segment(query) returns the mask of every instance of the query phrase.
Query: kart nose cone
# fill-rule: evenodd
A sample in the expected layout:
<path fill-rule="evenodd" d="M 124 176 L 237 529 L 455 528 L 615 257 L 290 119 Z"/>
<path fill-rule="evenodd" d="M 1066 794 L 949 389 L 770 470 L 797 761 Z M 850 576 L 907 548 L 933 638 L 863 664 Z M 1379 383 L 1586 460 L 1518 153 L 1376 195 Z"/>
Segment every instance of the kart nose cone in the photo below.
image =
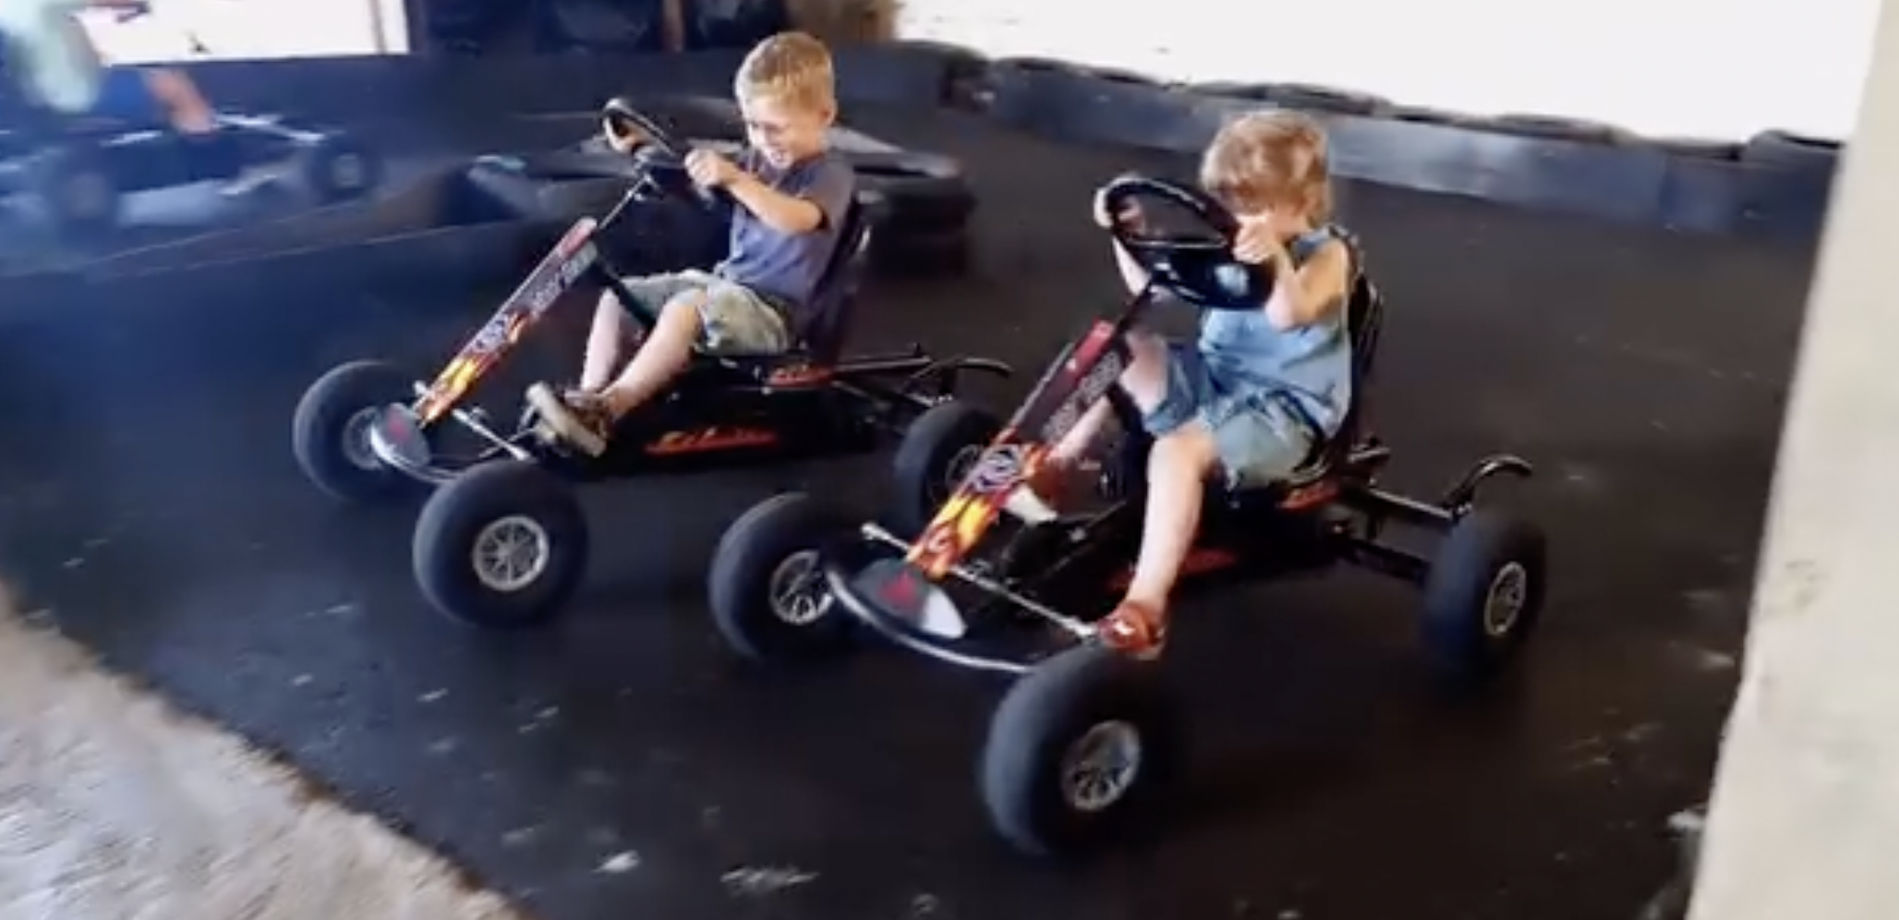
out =
<path fill-rule="evenodd" d="M 892 616 L 932 636 L 949 640 L 961 639 L 967 633 L 967 624 L 946 592 L 916 569 L 900 559 L 886 558 L 872 563 L 857 575 L 853 586 L 859 594 Z"/>
<path fill-rule="evenodd" d="M 370 442 L 373 451 L 391 465 L 399 468 L 416 469 L 428 469 L 432 459 L 429 445 L 416 417 L 406 405 L 392 404 L 380 410 L 370 430 Z"/>

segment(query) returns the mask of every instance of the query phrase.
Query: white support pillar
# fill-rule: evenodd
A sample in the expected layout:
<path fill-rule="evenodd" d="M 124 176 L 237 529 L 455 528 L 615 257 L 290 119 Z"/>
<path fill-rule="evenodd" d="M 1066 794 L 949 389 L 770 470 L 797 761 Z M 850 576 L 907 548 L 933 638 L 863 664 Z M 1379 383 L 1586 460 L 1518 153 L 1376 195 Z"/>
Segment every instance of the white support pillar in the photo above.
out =
<path fill-rule="evenodd" d="M 1783 438 L 1748 641 L 1745 671 L 1722 753 L 1693 908 L 1692 920 L 1891 920 L 1899 916 L 1899 259 L 1899 38 L 1899 11 L 1889 2 L 1881 17 L 1856 131 L 1836 184 L 1824 245 L 1809 300 L 1793 395 Z"/>

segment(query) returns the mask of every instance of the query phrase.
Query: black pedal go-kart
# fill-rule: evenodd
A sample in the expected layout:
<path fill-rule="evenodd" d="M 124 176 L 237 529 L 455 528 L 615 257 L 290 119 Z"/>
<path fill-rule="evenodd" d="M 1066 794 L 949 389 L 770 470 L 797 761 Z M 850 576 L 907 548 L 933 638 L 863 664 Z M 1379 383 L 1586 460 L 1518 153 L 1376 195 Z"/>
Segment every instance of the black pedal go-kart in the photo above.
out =
<path fill-rule="evenodd" d="M 753 660 L 815 660 L 844 650 L 865 625 L 898 645 L 950 663 L 1014 678 L 993 716 L 980 762 L 979 786 L 992 823 L 1002 837 L 1029 854 L 1063 856 L 1098 845 L 1141 823 L 1178 763 L 1179 725 L 1155 665 L 1110 649 L 1098 640 L 1095 625 L 1125 590 L 1143 527 L 1146 438 L 1118 379 L 1128 360 L 1127 333 L 1156 303 L 1170 296 L 1199 309 L 1258 308 L 1272 288 L 1270 276 L 1231 258 L 1233 217 L 1196 191 L 1132 175 L 1103 189 L 1112 213 L 1159 204 L 1186 211 L 1201 230 L 1167 235 L 1141 230 L 1124 215 L 1111 230 L 1151 278 L 1120 314 L 1099 320 L 1063 352 L 1006 426 L 955 403 L 918 418 L 902 451 L 962 465 L 958 488 L 926 519 L 898 521 L 907 534 L 853 520 L 810 496 L 792 492 L 765 501 L 731 524 L 712 564 L 708 585 L 717 627 L 735 651 Z M 1182 573 L 1181 591 L 1356 562 L 1422 586 L 1422 642 L 1435 664 L 1465 687 L 1479 685 L 1510 662 L 1536 624 L 1544 588 L 1545 538 L 1534 524 L 1476 502 L 1479 485 L 1498 473 L 1529 476 L 1529 462 L 1507 454 L 1486 457 L 1435 503 L 1392 494 L 1376 484 L 1391 453 L 1365 429 L 1361 408 L 1381 324 L 1382 296 L 1361 271 L 1347 305 L 1356 395 L 1343 427 L 1286 480 L 1242 490 L 1211 484 L 1199 535 Z M 1094 401 L 1105 396 L 1114 404 L 1125 435 L 1103 461 L 1094 510 L 1033 523 L 1009 510 L 1008 499 Z M 1435 553 L 1414 555 L 1382 539 L 1395 524 L 1437 533 Z"/>
<path fill-rule="evenodd" d="M 38 102 L 22 81 L 9 72 L 0 83 L 0 193 L 29 196 L 56 231 L 69 234 L 98 233 L 116 227 L 125 195 L 201 182 L 230 180 L 255 167 L 265 171 L 276 186 L 288 188 L 313 204 L 322 205 L 357 199 L 373 192 L 383 179 L 383 162 L 372 148 L 345 132 L 298 127 L 275 115 L 219 114 L 219 131 L 200 137 L 186 137 L 162 122 L 135 123 L 100 117 L 66 115 Z"/>
<path fill-rule="evenodd" d="M 862 274 L 871 218 L 854 204 L 813 306 L 821 318 L 790 353 L 759 357 L 698 356 L 667 393 L 622 420 L 606 453 L 587 457 L 548 436 L 530 406 L 510 432 L 469 401 L 472 389 L 566 293 L 587 281 L 618 293 L 629 309 L 639 309 L 596 241 L 600 233 L 643 203 L 683 196 L 709 205 L 716 196 L 694 186 L 682 166 L 688 147 L 641 113 L 616 105 L 608 113 L 650 139 L 632 154 L 639 167 L 628 191 L 603 219 L 580 219 L 438 374 L 426 385 L 386 363 L 362 360 L 337 367 L 311 385 L 295 411 L 292 448 L 308 478 L 331 496 L 360 503 L 391 499 L 417 484 L 434 488 L 419 514 L 413 537 L 413 571 L 423 593 L 436 610 L 465 623 L 492 628 L 523 627 L 549 622 L 561 611 L 582 577 L 590 539 L 574 485 L 653 472 L 700 471 L 715 466 L 875 451 L 919 413 L 954 402 L 963 372 L 1011 373 L 1002 362 L 972 357 L 933 358 L 919 346 L 883 355 L 840 356 Z M 437 447 L 450 424 L 471 433 L 482 447 L 455 458 Z M 638 318 L 648 330 L 655 316 Z"/>

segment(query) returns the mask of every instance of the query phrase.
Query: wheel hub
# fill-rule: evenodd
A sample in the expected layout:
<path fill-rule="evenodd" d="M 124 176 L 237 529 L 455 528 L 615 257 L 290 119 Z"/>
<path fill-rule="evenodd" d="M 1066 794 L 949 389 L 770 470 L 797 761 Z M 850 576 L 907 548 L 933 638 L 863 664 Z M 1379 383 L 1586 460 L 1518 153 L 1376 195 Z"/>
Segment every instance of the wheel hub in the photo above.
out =
<path fill-rule="evenodd" d="M 376 407 L 368 407 L 360 410 L 350 416 L 345 423 L 342 435 L 341 451 L 345 459 L 354 466 L 365 471 L 374 471 L 382 469 L 384 465 L 376 453 L 371 441 L 373 429 L 381 411 Z"/>
<path fill-rule="evenodd" d="M 941 482 L 937 484 L 938 493 L 931 496 L 933 504 L 940 504 L 956 491 L 982 456 L 985 449 L 984 445 L 970 444 L 958 449 L 949 459 Z"/>
<path fill-rule="evenodd" d="M 551 556 L 551 542 L 544 526 L 526 515 L 511 515 L 490 522 L 477 533 L 471 555 L 472 568 L 479 582 L 490 590 L 502 593 L 512 593 L 532 585 L 544 572 Z"/>
<path fill-rule="evenodd" d="M 1490 638 L 1501 638 L 1509 634 L 1516 625 L 1526 604 L 1529 585 L 1529 572 L 1520 562 L 1510 562 L 1499 569 L 1490 583 L 1484 606 L 1484 630 Z"/>
<path fill-rule="evenodd" d="M 1061 767 L 1061 789 L 1064 801 L 1074 810 L 1085 813 L 1096 813 L 1111 807 L 1125 797 L 1138 777 L 1142 763 L 1143 747 L 1139 730 L 1133 724 L 1120 720 L 1111 720 L 1094 725 L 1065 750 Z"/>
<path fill-rule="evenodd" d="M 831 600 L 829 593 L 824 587 L 820 576 L 818 553 L 814 550 L 806 550 L 787 557 L 772 572 L 768 582 L 768 598 L 773 614 L 785 624 L 797 627 L 808 626 L 820 619 L 828 610 Z"/>
<path fill-rule="evenodd" d="M 366 167 L 362 156 L 352 153 L 343 153 L 335 156 L 330 163 L 330 177 L 332 188 L 341 191 L 351 191 L 359 189 L 365 183 Z"/>

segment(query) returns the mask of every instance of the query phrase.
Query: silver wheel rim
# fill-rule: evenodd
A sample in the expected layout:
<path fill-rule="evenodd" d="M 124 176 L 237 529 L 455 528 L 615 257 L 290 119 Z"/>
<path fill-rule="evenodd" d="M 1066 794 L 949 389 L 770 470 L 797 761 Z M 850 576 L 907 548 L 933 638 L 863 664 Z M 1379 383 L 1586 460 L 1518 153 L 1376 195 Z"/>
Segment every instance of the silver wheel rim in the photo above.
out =
<path fill-rule="evenodd" d="M 956 491 L 981 457 L 985 449 L 985 445 L 971 444 L 961 448 L 952 455 L 947 463 L 942 481 L 936 485 L 937 493 L 932 495 L 932 504 L 940 504 Z"/>
<path fill-rule="evenodd" d="M 774 616 L 782 622 L 795 627 L 809 626 L 825 615 L 830 598 L 817 577 L 818 553 L 812 549 L 789 555 L 773 569 L 768 582 L 769 605 Z"/>
<path fill-rule="evenodd" d="M 339 190 L 355 190 L 365 183 L 366 166 L 362 157 L 355 154 L 346 153 L 338 155 L 330 161 L 330 174 L 332 187 Z"/>
<path fill-rule="evenodd" d="M 1501 567 L 1493 577 L 1486 595 L 1483 620 L 1486 634 L 1493 638 L 1501 638 L 1507 635 L 1516 625 L 1526 604 L 1529 582 L 1528 570 L 1519 562 L 1510 562 Z"/>
<path fill-rule="evenodd" d="M 1061 787 L 1064 800 L 1070 808 L 1083 813 L 1099 813 L 1122 800 L 1133 786 L 1140 772 L 1143 748 L 1139 730 L 1130 723 L 1118 719 L 1094 725 L 1066 749 L 1062 758 Z"/>
<path fill-rule="evenodd" d="M 384 465 L 374 451 L 371 441 L 371 433 L 380 410 L 375 407 L 360 409 L 346 420 L 342 434 L 341 452 L 349 463 L 362 471 L 379 471 Z"/>
<path fill-rule="evenodd" d="M 471 565 L 479 582 L 490 590 L 502 593 L 518 591 L 534 583 L 544 572 L 551 557 L 551 542 L 544 526 L 526 515 L 511 515 L 490 522 L 477 533 L 471 555 Z"/>

